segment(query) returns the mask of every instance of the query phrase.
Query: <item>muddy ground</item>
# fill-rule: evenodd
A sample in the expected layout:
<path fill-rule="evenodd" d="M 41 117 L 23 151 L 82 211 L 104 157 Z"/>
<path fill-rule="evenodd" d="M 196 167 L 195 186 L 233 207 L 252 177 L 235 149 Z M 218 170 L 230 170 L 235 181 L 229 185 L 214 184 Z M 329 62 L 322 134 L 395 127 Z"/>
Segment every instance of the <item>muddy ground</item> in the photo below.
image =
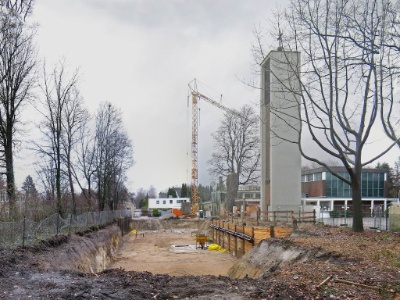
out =
<path fill-rule="evenodd" d="M 198 276 L 206 275 L 223 276 L 227 276 L 230 269 L 238 259 L 228 253 L 207 250 L 207 244 L 202 249 L 200 244 L 196 243 L 196 233 L 191 229 L 177 229 L 173 230 L 161 230 L 157 232 L 144 232 L 137 235 L 135 233 L 124 236 L 124 244 L 116 254 L 114 261 L 109 268 L 115 269 L 122 268 L 128 271 L 146 271 L 155 274 L 166 274 L 174 276 L 187 276 L 191 275 Z"/>
<path fill-rule="evenodd" d="M 255 255 L 250 259 L 251 253 L 246 254 L 248 261 L 255 261 L 255 267 L 263 269 L 257 278 L 232 279 L 228 277 L 210 275 L 190 276 L 173 276 L 166 274 L 153 274 L 149 272 L 126 271 L 121 264 L 127 257 L 122 249 L 116 253 L 113 269 L 97 273 L 87 273 L 70 270 L 60 270 L 56 268 L 57 263 L 43 264 L 43 258 L 59 257 L 58 252 L 65 252 L 83 240 L 70 237 L 58 237 L 49 242 L 25 249 L 0 250 L 0 299 L 238 299 L 389 299 L 397 297 L 400 285 L 400 248 L 400 240 L 397 234 L 382 232 L 368 232 L 361 234 L 356 234 L 347 229 L 335 228 L 324 226 L 316 226 L 303 230 L 292 237 L 282 241 L 274 240 L 285 251 L 292 247 L 317 250 L 305 260 L 298 258 L 283 264 L 276 264 L 269 268 L 265 265 L 256 265 L 263 261 L 262 252 L 270 246 L 255 247 Z M 96 234 L 90 233 L 88 239 L 92 239 L 103 235 L 100 231 Z M 175 238 L 171 238 L 168 243 L 182 240 L 182 236 L 178 234 Z M 152 241 L 148 247 L 155 251 L 157 242 Z M 171 227 L 167 230 L 168 235 L 174 232 Z M 129 253 L 137 251 L 132 248 Z M 154 241 L 162 241 L 158 237 Z M 173 263 L 179 264 L 179 260 Z"/>

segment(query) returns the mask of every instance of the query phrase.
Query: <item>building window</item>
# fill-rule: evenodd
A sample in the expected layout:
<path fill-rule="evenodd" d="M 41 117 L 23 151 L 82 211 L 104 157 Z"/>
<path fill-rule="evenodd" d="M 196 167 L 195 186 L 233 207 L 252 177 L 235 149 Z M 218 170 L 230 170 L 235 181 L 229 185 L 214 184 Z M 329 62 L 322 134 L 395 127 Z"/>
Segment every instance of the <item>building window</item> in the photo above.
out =
<path fill-rule="evenodd" d="M 365 198 L 368 197 L 375 197 L 379 198 L 384 197 L 384 179 L 385 173 L 365 173 L 367 172 L 361 174 L 361 196 Z M 328 172 L 326 174 L 326 197 L 344 197 L 348 198 L 351 197 L 351 187 L 340 179 Z M 348 173 L 338 173 L 343 177 L 350 180 L 350 177 Z"/>
<path fill-rule="evenodd" d="M 173 200 L 170 200 L 170 204 L 173 204 Z"/>
<path fill-rule="evenodd" d="M 307 182 L 312 182 L 313 180 L 313 174 L 308 174 L 307 177 Z"/>
<path fill-rule="evenodd" d="M 163 200 L 163 204 L 166 204 L 166 200 Z"/>
<path fill-rule="evenodd" d="M 156 199 L 156 204 L 161 204 L 159 202 L 161 201 L 157 200 Z"/>

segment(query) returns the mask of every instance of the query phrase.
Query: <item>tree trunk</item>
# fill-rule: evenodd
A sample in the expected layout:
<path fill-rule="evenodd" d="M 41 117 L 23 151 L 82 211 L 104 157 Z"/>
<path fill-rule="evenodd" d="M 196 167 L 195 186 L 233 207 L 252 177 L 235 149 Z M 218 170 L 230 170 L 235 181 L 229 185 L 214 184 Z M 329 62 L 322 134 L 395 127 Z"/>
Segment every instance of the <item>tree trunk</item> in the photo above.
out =
<path fill-rule="evenodd" d="M 6 173 L 7 189 L 7 193 L 9 204 L 10 211 L 10 215 L 14 220 L 17 216 L 16 198 L 15 187 L 15 181 L 13 164 L 12 145 L 12 138 L 9 138 L 5 143 L 5 155 Z"/>
<path fill-rule="evenodd" d="M 229 213 L 232 213 L 233 211 L 233 207 L 237 196 L 239 180 L 238 174 L 234 173 L 231 173 L 227 178 L 227 209 Z"/>
<path fill-rule="evenodd" d="M 57 148 L 56 161 L 57 159 L 56 166 L 56 185 L 57 211 L 60 215 L 62 215 L 62 211 L 61 192 L 61 157 L 60 150 L 61 149 Z"/>
<path fill-rule="evenodd" d="M 75 194 L 74 189 L 74 185 L 71 167 L 71 160 L 70 156 L 71 151 L 70 147 L 69 147 L 67 155 L 67 163 L 68 177 L 70 186 L 70 190 L 72 203 L 72 214 L 75 215 L 76 215 L 77 211 Z"/>
<path fill-rule="evenodd" d="M 353 214 L 353 225 L 352 227 L 354 232 L 361 232 L 364 230 L 363 225 L 362 207 L 361 186 L 361 165 L 358 169 L 356 166 L 355 174 L 351 177 L 352 183 L 352 192 Z"/>

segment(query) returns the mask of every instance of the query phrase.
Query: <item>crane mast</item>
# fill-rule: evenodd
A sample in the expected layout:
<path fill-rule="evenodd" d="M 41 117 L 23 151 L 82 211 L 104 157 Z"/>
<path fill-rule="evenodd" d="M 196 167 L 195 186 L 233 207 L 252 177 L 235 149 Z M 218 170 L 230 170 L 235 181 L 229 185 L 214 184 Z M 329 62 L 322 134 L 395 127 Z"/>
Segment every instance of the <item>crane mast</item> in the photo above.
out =
<path fill-rule="evenodd" d="M 238 116 L 242 117 L 240 113 L 234 110 L 230 109 L 226 107 L 214 100 L 202 94 L 197 91 L 197 84 L 195 78 L 189 85 L 189 89 L 191 94 L 192 100 L 192 136 L 191 149 L 192 159 L 191 180 L 192 202 L 192 213 L 193 215 L 197 214 L 199 207 L 200 198 L 198 190 L 198 122 L 199 118 L 198 113 L 198 104 L 201 99 L 225 111 Z M 190 84 L 193 83 L 193 86 Z"/>

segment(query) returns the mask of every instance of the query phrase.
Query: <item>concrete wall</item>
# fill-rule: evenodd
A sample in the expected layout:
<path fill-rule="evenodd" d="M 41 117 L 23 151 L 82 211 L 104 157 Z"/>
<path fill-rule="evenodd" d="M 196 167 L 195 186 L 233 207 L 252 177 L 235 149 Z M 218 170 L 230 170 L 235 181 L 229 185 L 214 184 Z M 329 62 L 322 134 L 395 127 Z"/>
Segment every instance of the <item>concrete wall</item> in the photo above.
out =
<path fill-rule="evenodd" d="M 298 95 L 300 88 L 298 77 L 300 61 L 300 53 L 296 52 L 276 51 L 271 51 L 262 64 L 261 69 L 262 76 L 261 81 L 261 109 L 262 159 L 261 210 L 283 210 L 297 210 L 301 203 L 301 156 L 297 143 L 299 139 L 300 120 L 299 110 L 300 100 Z"/>

